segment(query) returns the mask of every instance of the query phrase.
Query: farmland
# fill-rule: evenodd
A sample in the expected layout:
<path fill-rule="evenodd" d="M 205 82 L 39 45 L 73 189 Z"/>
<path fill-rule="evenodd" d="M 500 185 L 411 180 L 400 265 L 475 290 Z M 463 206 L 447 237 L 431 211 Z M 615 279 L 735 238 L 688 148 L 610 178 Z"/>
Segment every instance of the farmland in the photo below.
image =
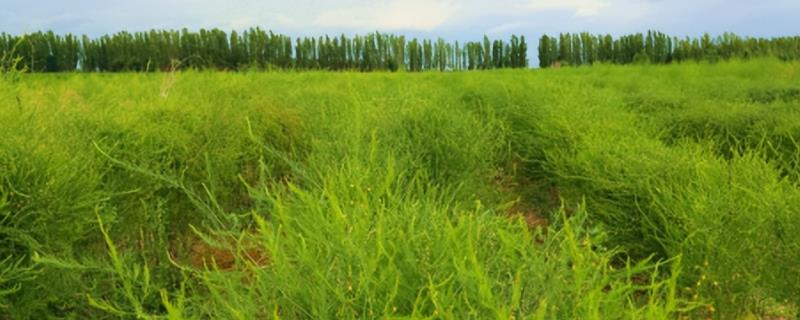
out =
<path fill-rule="evenodd" d="M 798 316 L 800 260 L 800 63 L 775 59 L 735 60 L 713 64 L 695 63 L 433 73 L 228 72 L 194 71 L 155 73 L 28 73 L 0 79 L 0 319 L 86 318 L 255 319 L 398 318 L 597 319 L 750 318 L 790 319 Z"/>

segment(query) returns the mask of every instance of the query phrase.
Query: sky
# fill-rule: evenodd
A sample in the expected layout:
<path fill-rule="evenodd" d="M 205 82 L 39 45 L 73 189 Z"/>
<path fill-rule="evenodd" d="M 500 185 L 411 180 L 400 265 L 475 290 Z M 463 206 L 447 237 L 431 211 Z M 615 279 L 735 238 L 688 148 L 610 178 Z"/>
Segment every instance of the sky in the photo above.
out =
<path fill-rule="evenodd" d="M 308 36 L 348 34 L 361 34 L 374 31 L 388 32 L 426 38 L 444 38 L 451 41 L 478 40 L 485 34 L 493 38 L 506 38 L 512 34 L 525 35 L 531 47 L 535 47 L 536 39 L 543 34 L 556 34 L 562 32 L 587 32 L 619 35 L 655 29 L 675 36 L 696 36 L 707 32 L 713 35 L 728 32 L 749 36 L 769 37 L 800 34 L 800 0 L 495 0 L 489 1 L 467 0 L 286 0 L 135 0 L 0 0 L 0 32 L 15 34 L 44 30 L 93 36 L 125 30 L 138 31 L 152 29 L 215 28 L 240 30 L 256 26 L 292 36 Z"/>

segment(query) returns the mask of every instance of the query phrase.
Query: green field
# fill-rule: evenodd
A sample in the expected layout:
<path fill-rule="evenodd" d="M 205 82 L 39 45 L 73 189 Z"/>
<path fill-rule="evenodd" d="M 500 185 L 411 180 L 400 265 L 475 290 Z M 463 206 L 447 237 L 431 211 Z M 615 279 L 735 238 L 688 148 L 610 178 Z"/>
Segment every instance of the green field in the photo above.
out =
<path fill-rule="evenodd" d="M 0 319 L 104 318 L 235 319 L 335 319 L 339 318 L 546 319 L 793 319 L 799 316 L 800 274 L 800 62 L 756 61 L 713 64 L 677 64 L 665 66 L 594 66 L 585 68 L 437 73 L 217 72 L 4 75 L 0 83 Z"/>

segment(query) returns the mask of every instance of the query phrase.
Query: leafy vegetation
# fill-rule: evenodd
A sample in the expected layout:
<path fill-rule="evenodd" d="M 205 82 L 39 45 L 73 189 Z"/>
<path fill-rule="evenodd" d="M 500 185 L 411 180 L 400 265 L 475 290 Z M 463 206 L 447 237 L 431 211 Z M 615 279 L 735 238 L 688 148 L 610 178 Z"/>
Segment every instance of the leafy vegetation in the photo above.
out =
<path fill-rule="evenodd" d="M 551 70 L 500 70 L 476 73 L 223 73 L 205 72 L 106 74 L 21 74 L 0 82 L 0 227 L 0 319 L 81 318 L 257 319 L 266 318 L 523 318 L 550 319 L 797 318 L 798 312 L 800 249 L 800 193 L 797 167 L 799 63 L 773 60 L 704 64 L 613 66 Z"/>
<path fill-rule="evenodd" d="M 288 36 L 257 28 L 252 28 L 240 34 L 233 30 L 230 34 L 218 29 L 200 29 L 197 33 L 186 30 L 153 30 L 146 32 L 124 32 L 93 38 L 87 36 L 59 35 L 51 31 L 16 36 L 0 33 L 0 54 L 14 53 L 21 58 L 19 66 L 35 72 L 67 72 L 79 70 L 89 72 L 162 71 L 181 69 L 260 70 L 264 69 L 391 71 L 466 70 L 528 67 L 527 45 L 524 37 L 512 36 L 509 42 L 484 37 L 482 42 L 450 43 L 441 38 L 436 40 L 419 39 L 376 32 L 363 36 L 306 37 L 293 39 Z"/>
<path fill-rule="evenodd" d="M 594 35 L 587 32 L 574 34 L 562 33 L 557 38 L 545 35 L 540 38 L 538 53 L 540 67 L 590 65 L 596 63 L 629 64 L 634 63 L 645 63 L 662 64 L 686 61 L 697 61 L 716 62 L 722 60 L 772 57 L 784 60 L 800 60 L 800 37 L 796 36 L 771 38 L 742 37 L 732 33 L 725 33 L 716 37 L 706 34 L 698 38 L 684 38 L 672 37 L 657 31 L 649 31 L 645 34 L 641 33 L 622 36 L 615 39 L 610 35 Z"/>

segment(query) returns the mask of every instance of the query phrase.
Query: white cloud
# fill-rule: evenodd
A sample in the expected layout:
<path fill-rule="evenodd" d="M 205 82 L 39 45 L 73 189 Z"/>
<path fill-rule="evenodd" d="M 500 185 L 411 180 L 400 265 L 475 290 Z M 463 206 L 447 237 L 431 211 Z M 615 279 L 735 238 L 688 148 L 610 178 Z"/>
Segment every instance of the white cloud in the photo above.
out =
<path fill-rule="evenodd" d="M 258 26 L 268 26 L 269 28 L 278 27 L 292 27 L 296 25 L 296 21 L 287 15 L 276 13 L 263 13 L 255 16 L 242 16 L 222 21 L 220 28 L 224 30 L 240 30 Z"/>
<path fill-rule="evenodd" d="M 758 5 L 745 1 L 717 0 L 393 0 L 225 0 L 148 0 L 126 1 L 90 0 L 30 0 L 22 1 L 0 0 L 4 5 L 0 12 L 0 32 L 19 33 L 51 29 L 60 33 L 86 34 L 93 36 L 124 30 L 139 31 L 151 28 L 205 28 L 240 29 L 258 26 L 294 36 L 367 32 L 376 30 L 421 37 L 441 36 L 447 39 L 470 40 L 487 33 L 500 36 L 510 33 L 521 33 L 533 37 L 546 33 L 589 31 L 616 35 L 654 29 L 677 35 L 696 35 L 704 32 L 717 33 L 731 31 L 744 35 L 769 36 L 787 35 L 800 26 L 796 13 L 800 11 L 800 0 L 766 0 L 770 5 Z"/>
<path fill-rule="evenodd" d="M 366 3 L 361 6 L 356 6 L 332 9 L 319 14 L 316 20 L 316 24 L 321 27 L 347 28 L 367 30 L 379 29 L 384 30 L 414 30 L 431 31 L 444 24 L 452 15 L 455 10 L 454 6 L 450 1 L 428 0 L 390 0 L 385 1 Z"/>
<path fill-rule="evenodd" d="M 223 29 L 229 30 L 231 29 L 235 30 L 242 29 L 256 25 L 257 19 L 250 17 L 242 17 L 240 18 L 234 18 L 220 27 Z"/>
<path fill-rule="evenodd" d="M 601 0 L 532 0 L 526 7 L 531 10 L 538 11 L 559 9 L 566 10 L 573 10 L 576 16 L 594 16 L 599 14 L 604 9 L 609 6 L 608 2 Z"/>
<path fill-rule="evenodd" d="M 523 28 L 529 25 L 527 22 L 519 21 L 504 23 L 500 25 L 490 28 L 486 33 L 490 35 L 504 33 L 509 31 L 516 30 Z"/>

